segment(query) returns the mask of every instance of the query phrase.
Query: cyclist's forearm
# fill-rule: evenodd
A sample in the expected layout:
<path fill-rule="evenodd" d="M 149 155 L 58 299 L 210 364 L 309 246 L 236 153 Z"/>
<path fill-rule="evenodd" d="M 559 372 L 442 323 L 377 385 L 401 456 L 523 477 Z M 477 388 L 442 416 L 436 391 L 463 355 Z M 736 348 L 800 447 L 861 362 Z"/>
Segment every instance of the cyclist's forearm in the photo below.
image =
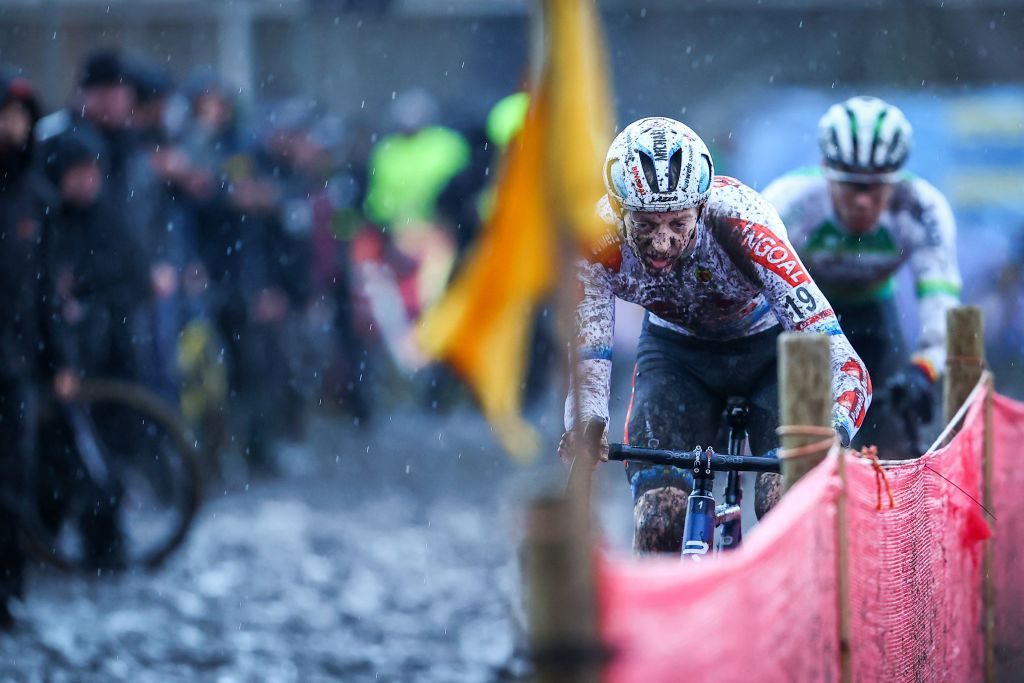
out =
<path fill-rule="evenodd" d="M 565 418 L 566 428 L 570 429 L 581 421 L 590 420 L 608 420 L 608 403 L 610 391 L 611 355 L 615 318 L 615 298 L 600 265 L 583 263 L 579 265 L 577 276 L 582 289 L 582 296 L 575 310 L 575 366 L 570 378 L 570 390 L 566 403 Z"/>
<path fill-rule="evenodd" d="M 582 422 L 591 421 L 609 421 L 609 403 L 611 368 L 611 360 L 610 359 L 586 359 L 578 361 L 575 371 L 570 379 L 570 388 L 566 401 L 564 420 L 567 431 Z M 578 396 L 579 405 L 575 404 Z"/>
<path fill-rule="evenodd" d="M 871 402 L 871 385 L 867 368 L 844 334 L 830 335 L 831 362 L 833 374 L 832 386 L 834 403 L 832 413 L 833 424 L 843 427 L 850 438 L 856 435 L 862 424 Z"/>

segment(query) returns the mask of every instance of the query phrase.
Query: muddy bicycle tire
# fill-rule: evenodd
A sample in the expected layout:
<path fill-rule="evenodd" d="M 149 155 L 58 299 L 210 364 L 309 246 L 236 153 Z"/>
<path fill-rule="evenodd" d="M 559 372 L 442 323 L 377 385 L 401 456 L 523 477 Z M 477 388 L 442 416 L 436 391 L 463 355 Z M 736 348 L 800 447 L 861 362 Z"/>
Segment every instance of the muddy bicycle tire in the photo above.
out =
<path fill-rule="evenodd" d="M 200 505 L 202 494 L 199 455 L 179 413 L 172 405 L 145 387 L 129 381 L 98 379 L 83 381 L 74 402 L 83 406 L 112 405 L 130 409 L 147 417 L 168 437 L 183 477 L 182 498 L 174 508 L 178 516 L 172 529 L 161 542 L 144 553 L 128 559 L 128 567 L 158 568 L 178 549 L 187 537 Z M 45 526 L 36 514 L 26 514 L 23 519 L 21 536 L 30 555 L 47 564 L 69 573 L 82 569 L 82 561 L 66 556 L 54 546 L 54 535 L 44 530 Z M 34 506 L 38 502 L 33 494 L 30 498 Z"/>

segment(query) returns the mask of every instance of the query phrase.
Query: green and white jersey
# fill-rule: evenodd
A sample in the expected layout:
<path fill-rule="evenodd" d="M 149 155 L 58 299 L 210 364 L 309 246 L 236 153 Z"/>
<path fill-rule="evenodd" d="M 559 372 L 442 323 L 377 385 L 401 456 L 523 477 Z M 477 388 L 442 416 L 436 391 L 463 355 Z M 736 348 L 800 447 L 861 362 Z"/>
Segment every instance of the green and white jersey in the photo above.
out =
<path fill-rule="evenodd" d="M 956 226 L 950 206 L 944 196 L 929 182 L 908 174 L 897 182 L 890 205 L 884 210 L 875 229 L 864 235 L 853 235 L 844 228 L 834 210 L 827 183 L 820 168 L 799 169 L 774 181 L 762 192 L 779 212 L 791 240 L 813 279 L 832 303 L 840 307 L 891 297 L 894 275 L 907 262 L 912 270 L 919 302 L 920 334 L 914 358 L 934 379 L 945 363 L 946 311 L 959 304 L 961 281 L 956 258 Z"/>

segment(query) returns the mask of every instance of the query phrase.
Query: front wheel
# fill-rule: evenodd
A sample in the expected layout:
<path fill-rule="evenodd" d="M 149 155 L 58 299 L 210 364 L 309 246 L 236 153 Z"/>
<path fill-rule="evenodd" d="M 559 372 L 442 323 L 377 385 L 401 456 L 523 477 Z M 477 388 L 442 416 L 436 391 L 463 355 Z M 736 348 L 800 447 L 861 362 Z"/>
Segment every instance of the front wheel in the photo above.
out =
<path fill-rule="evenodd" d="M 195 444 L 188 436 L 177 410 L 142 386 L 118 380 L 91 380 L 83 382 L 78 398 L 69 406 L 51 402 L 41 439 L 51 442 L 34 461 L 22 530 L 28 549 L 37 558 L 67 571 L 100 566 L 123 567 L 127 566 L 158 567 L 185 539 L 200 503 L 200 485 Z"/>

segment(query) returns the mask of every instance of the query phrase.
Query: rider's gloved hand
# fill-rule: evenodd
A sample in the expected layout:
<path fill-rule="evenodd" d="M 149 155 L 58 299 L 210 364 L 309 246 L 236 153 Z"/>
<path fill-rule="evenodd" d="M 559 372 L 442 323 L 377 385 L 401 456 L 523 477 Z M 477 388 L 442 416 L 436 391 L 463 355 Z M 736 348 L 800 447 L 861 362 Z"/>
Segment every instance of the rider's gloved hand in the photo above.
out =
<path fill-rule="evenodd" d="M 934 407 L 933 402 L 932 382 L 922 369 L 915 365 L 911 365 L 890 379 L 886 385 L 893 409 L 900 413 L 910 412 L 916 415 L 921 421 L 926 423 L 932 420 Z"/>
<path fill-rule="evenodd" d="M 571 430 L 564 432 L 559 443 L 558 452 L 561 459 L 568 464 L 572 463 L 578 447 L 581 454 L 591 454 L 593 458 L 593 466 L 608 460 L 609 452 L 609 446 L 607 422 L 600 420 L 587 420 L 579 423 Z"/>

